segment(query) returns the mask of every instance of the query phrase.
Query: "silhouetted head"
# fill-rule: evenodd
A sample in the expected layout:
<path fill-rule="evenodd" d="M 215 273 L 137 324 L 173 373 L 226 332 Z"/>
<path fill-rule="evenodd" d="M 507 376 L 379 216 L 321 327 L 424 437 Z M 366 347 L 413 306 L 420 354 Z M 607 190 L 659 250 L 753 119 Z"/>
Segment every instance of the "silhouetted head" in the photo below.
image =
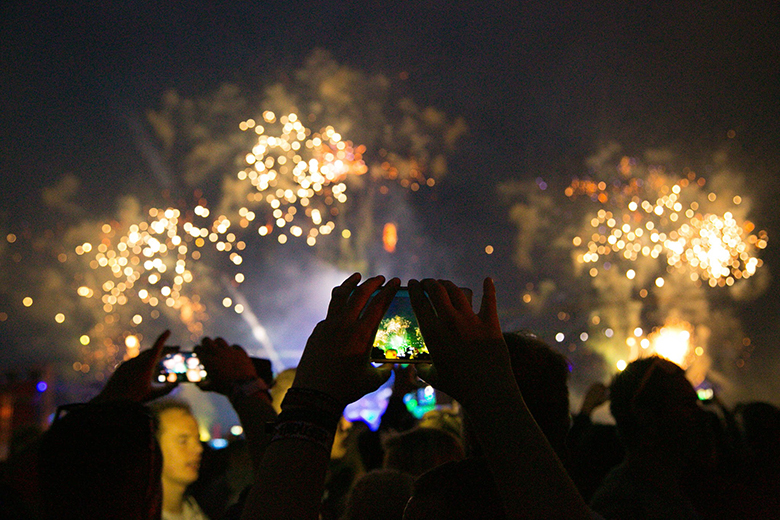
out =
<path fill-rule="evenodd" d="M 526 405 L 537 423 L 561 459 L 565 461 L 565 440 L 571 425 L 570 416 L 568 386 L 569 366 L 566 358 L 532 334 L 525 332 L 504 333 L 504 338 L 507 344 L 514 374 Z"/>
<path fill-rule="evenodd" d="M 392 469 L 378 469 L 366 473 L 356 481 L 350 493 L 342 520 L 395 520 L 400 519 L 412 492 L 414 476 Z"/>
<path fill-rule="evenodd" d="M 126 402 L 60 407 L 68 414 L 56 419 L 41 441 L 39 466 L 41 501 L 45 518 L 56 519 L 113 518 L 131 520 L 142 520 L 158 518 L 161 510 L 161 455 L 153 433 L 152 420 L 148 412 L 142 405 Z"/>
<path fill-rule="evenodd" d="M 737 407 L 735 411 L 742 427 L 745 442 L 752 461 L 761 472 L 776 478 L 780 473 L 780 408 L 769 403 L 763 402 L 751 402 Z"/>
<path fill-rule="evenodd" d="M 383 467 L 391 469 L 396 469 L 415 476 L 419 476 L 429 470 L 444 463 L 463 459 L 465 455 L 461 442 L 451 434 L 437 428 L 422 428 L 418 427 L 388 438 L 384 444 L 385 455 Z"/>
<path fill-rule="evenodd" d="M 481 518 L 500 520 L 506 517 L 503 508 L 503 502 L 492 475 L 484 459 L 480 456 L 442 465 L 420 476 L 415 482 L 412 495 L 404 512 L 403 520 L 471 520 Z"/>
<path fill-rule="evenodd" d="M 685 376 L 684 370 L 670 361 L 657 356 L 635 360 L 615 377 L 610 387 L 610 410 L 615 419 L 621 439 L 629 452 L 650 449 L 684 461 L 695 461 L 701 465 L 714 457 L 714 439 L 707 414 L 699 406 L 696 392 Z"/>

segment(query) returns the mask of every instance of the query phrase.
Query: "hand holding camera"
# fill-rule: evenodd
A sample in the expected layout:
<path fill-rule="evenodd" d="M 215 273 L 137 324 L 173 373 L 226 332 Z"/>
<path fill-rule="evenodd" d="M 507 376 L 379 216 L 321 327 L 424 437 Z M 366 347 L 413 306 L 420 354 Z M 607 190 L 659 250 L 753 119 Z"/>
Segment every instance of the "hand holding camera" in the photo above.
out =
<path fill-rule="evenodd" d="M 412 305 L 432 356 L 433 366 L 418 366 L 418 372 L 423 379 L 465 405 L 469 403 L 471 397 L 484 388 L 494 388 L 497 383 L 504 382 L 516 385 L 511 369 L 511 363 L 507 347 L 502 335 L 496 308 L 495 288 L 491 279 L 486 277 L 483 286 L 483 296 L 479 312 L 475 314 L 465 293 L 451 282 L 428 279 L 422 281 L 410 280 L 409 287 Z"/>
<path fill-rule="evenodd" d="M 238 345 L 230 345 L 222 338 L 212 339 L 205 336 L 199 345 L 195 347 L 194 352 L 200 359 L 208 374 L 205 380 L 198 382 L 198 386 L 203 390 L 216 392 L 227 396 L 231 393 L 235 383 L 257 380 L 258 376 L 254 363 L 243 348 Z"/>
<path fill-rule="evenodd" d="M 317 325 L 308 340 L 297 370 L 293 387 L 319 391 L 330 396 L 343 405 L 350 403 L 379 387 L 390 375 L 389 367 L 384 369 L 375 368 L 369 363 L 370 354 L 377 328 L 400 284 L 399 279 L 392 279 L 380 290 L 385 278 L 381 276 L 371 278 L 359 285 L 360 275 L 355 273 L 333 290 L 326 318 Z M 377 295 L 371 297 L 378 290 Z"/>
<path fill-rule="evenodd" d="M 142 352 L 136 357 L 128 360 L 119 365 L 108 381 L 104 388 L 92 402 L 104 402 L 120 400 L 127 400 L 142 403 L 170 393 L 177 384 L 168 382 L 161 387 L 152 387 L 153 375 L 159 362 L 166 351 L 170 351 L 176 347 L 166 347 L 165 343 L 170 335 L 170 331 L 165 331 L 157 339 L 151 348 Z"/>

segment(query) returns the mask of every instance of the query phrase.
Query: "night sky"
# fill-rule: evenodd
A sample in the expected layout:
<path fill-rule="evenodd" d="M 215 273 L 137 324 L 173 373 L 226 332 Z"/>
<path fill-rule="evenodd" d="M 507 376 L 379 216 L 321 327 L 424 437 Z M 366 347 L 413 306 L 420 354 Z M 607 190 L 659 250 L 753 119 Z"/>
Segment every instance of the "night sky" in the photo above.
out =
<path fill-rule="evenodd" d="M 79 204 L 94 216 L 111 217 L 118 196 L 163 190 L 133 129 L 171 88 L 189 99 L 207 95 L 226 81 L 257 89 L 292 74 L 316 48 L 327 50 L 337 62 L 367 74 L 384 74 L 420 106 L 431 106 L 466 121 L 470 131 L 448 158 L 449 172 L 431 194 L 409 200 L 425 243 L 447 257 L 444 275 L 476 289 L 486 274 L 496 279 L 503 308 L 513 310 L 522 287 L 536 275 L 516 268 L 511 262 L 516 232 L 496 192 L 500 183 L 542 177 L 557 190 L 583 171 L 585 159 L 609 140 L 621 143 L 627 155 L 639 155 L 650 148 L 670 148 L 704 173 L 714 153 L 727 151 L 732 169 L 741 173 L 746 193 L 753 201 L 750 219 L 769 233 L 769 247 L 761 255 L 773 281 L 761 296 L 736 308 L 756 348 L 743 372 L 750 396 L 780 403 L 775 380 L 780 359 L 778 315 L 780 311 L 780 258 L 776 252 L 780 228 L 776 203 L 780 198 L 780 4 L 774 1 L 681 3 L 677 2 L 416 2 L 397 7 L 380 1 L 304 2 L 196 2 L 181 3 L 151 2 L 5 2 L 0 8 L 1 84 L 0 230 L 38 234 L 57 225 L 41 201 L 41 192 L 69 172 L 80 179 Z M 15 310 L 0 327 L 0 361 L 4 368 L 52 357 L 24 353 L 36 328 L 14 325 Z M 493 244 L 496 253 L 486 256 L 484 247 Z"/>

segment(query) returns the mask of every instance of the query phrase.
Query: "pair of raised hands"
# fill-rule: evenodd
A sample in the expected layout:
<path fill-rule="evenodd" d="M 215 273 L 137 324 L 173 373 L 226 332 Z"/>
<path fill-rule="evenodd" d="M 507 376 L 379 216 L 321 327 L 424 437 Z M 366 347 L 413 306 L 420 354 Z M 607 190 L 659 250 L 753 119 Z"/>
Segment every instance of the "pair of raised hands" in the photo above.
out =
<path fill-rule="evenodd" d="M 153 383 L 158 364 L 164 355 L 176 351 L 178 347 L 167 347 L 165 344 L 170 335 L 170 331 L 165 331 L 157 339 L 151 348 L 142 352 L 136 357 L 126 361 L 119 365 L 103 389 L 93 402 L 100 402 L 126 400 L 143 403 L 168 394 L 176 387 L 178 383 L 167 383 L 161 387 Z M 234 383 L 257 378 L 257 373 L 251 360 L 245 351 L 238 345 L 230 345 L 222 338 L 213 339 L 206 337 L 194 349 L 209 374 L 208 380 L 197 384 L 201 389 L 229 395 Z"/>
<path fill-rule="evenodd" d="M 466 296 L 453 282 L 428 279 L 421 281 L 409 280 L 410 299 L 426 344 L 431 354 L 433 365 L 417 365 L 418 374 L 430 384 L 463 403 L 467 403 L 476 389 L 488 387 L 496 378 L 512 377 L 510 359 L 497 316 L 495 290 L 490 278 L 484 280 L 482 301 L 479 313 L 474 313 Z M 378 326 L 400 285 L 396 277 L 386 283 L 383 276 L 370 278 L 360 285 L 360 275 L 355 273 L 333 291 L 326 318 L 317 325 L 309 339 L 297 369 L 294 387 L 306 388 L 323 392 L 345 405 L 376 389 L 390 377 L 391 366 L 374 367 L 370 362 L 370 353 Z"/>
<path fill-rule="evenodd" d="M 513 377 L 508 351 L 503 339 L 496 311 L 495 287 L 488 277 L 483 283 L 483 296 L 479 312 L 475 314 L 468 299 L 453 282 L 428 279 L 422 281 L 410 280 L 409 291 L 412 305 L 433 361 L 433 365 L 417 365 L 418 374 L 430 384 L 465 404 L 477 389 L 487 387 L 500 378 Z M 361 274 L 355 273 L 333 290 L 326 318 L 316 326 L 308 341 L 297 370 L 294 386 L 323 392 L 345 405 L 378 388 L 390 377 L 391 365 L 376 368 L 370 362 L 370 353 L 378 326 L 400 285 L 400 281 L 395 278 L 386 283 L 383 276 L 370 278 L 360 285 Z M 160 359 L 176 348 L 164 346 L 171 333 L 167 331 L 158 337 L 151 349 L 142 352 L 119 366 L 95 401 L 126 400 L 145 402 L 170 393 L 177 384 L 153 385 L 153 377 Z M 221 338 L 204 338 L 195 350 L 209 374 L 209 381 L 198 384 L 202 389 L 228 395 L 233 383 L 256 378 L 257 374 L 250 358 L 242 348 L 236 345 L 231 346 Z"/>

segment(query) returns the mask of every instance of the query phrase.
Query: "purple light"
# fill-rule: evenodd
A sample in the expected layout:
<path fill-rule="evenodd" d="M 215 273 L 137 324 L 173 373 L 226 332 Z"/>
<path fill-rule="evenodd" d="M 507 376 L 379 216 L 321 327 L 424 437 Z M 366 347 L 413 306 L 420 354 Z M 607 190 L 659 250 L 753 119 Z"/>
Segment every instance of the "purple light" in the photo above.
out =
<path fill-rule="evenodd" d="M 36 387 L 39 393 L 40 391 L 41 393 L 47 390 L 48 386 L 46 382 L 45 381 L 41 381 L 37 383 Z"/>

